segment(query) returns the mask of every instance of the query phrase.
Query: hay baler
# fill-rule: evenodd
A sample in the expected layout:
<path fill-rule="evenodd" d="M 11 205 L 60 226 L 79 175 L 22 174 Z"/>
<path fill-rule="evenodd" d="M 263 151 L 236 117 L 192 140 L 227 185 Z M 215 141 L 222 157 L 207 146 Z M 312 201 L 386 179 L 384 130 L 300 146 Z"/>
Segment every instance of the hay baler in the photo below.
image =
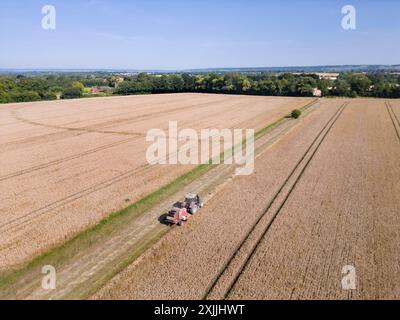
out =
<path fill-rule="evenodd" d="M 176 224 L 180 226 L 186 221 L 188 220 L 189 214 L 193 215 L 197 213 L 198 209 L 203 207 L 204 203 L 202 199 L 196 194 L 192 193 L 185 194 L 185 200 L 175 204 L 166 217 L 166 222 L 169 224 Z"/>

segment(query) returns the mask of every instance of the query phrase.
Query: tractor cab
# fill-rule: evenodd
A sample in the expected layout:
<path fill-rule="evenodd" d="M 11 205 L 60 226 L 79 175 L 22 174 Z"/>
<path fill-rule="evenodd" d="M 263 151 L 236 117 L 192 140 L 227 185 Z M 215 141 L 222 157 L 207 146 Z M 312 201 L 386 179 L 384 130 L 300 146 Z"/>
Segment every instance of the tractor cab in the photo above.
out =
<path fill-rule="evenodd" d="M 198 197 L 198 195 L 193 193 L 187 193 L 185 196 L 185 202 L 190 203 L 194 201 L 197 201 Z"/>
<path fill-rule="evenodd" d="M 192 193 L 187 193 L 185 196 L 185 202 L 184 200 L 187 209 L 189 213 L 194 214 L 198 211 L 199 208 L 202 208 L 204 204 L 202 200 L 199 196 L 198 194 Z"/>

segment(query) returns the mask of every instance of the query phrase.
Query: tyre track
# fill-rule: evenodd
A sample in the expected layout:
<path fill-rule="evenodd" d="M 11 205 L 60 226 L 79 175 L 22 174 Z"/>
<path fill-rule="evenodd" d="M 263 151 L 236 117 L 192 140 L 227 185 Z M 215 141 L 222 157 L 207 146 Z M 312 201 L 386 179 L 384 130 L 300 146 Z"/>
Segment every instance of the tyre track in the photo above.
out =
<path fill-rule="evenodd" d="M 0 232 L 10 232 L 23 225 L 29 223 L 33 220 L 39 218 L 39 217 L 51 212 L 53 210 L 73 202 L 98 191 L 113 185 L 136 174 L 140 173 L 148 169 L 150 165 L 144 165 L 144 166 L 137 168 L 134 170 L 130 170 L 110 179 L 105 180 L 99 183 L 80 191 L 58 200 L 48 204 L 40 208 L 36 209 L 0 225 Z"/>
<path fill-rule="evenodd" d="M 29 173 L 30 173 L 55 165 L 72 160 L 78 159 L 82 157 L 120 145 L 129 142 L 136 140 L 141 137 L 132 138 L 116 142 L 90 150 L 74 155 L 59 159 L 43 164 L 35 166 L 25 169 L 14 172 L 6 175 L 0 176 L 0 182 Z M 197 141 L 201 142 L 201 138 Z M 218 115 L 218 112 L 214 113 Z M 139 120 L 145 120 L 144 118 Z M 135 118 L 135 120 L 139 118 Z M 241 104 L 236 105 L 242 105 Z"/>
<path fill-rule="evenodd" d="M 118 176 L 105 180 L 99 183 L 73 194 L 48 204 L 40 208 L 34 210 L 16 218 L 8 221 L 0 226 L 0 231 L 8 232 L 20 227 L 25 224 L 26 224 L 39 217 L 48 213 L 52 210 L 71 203 L 91 194 L 111 186 L 119 182 L 129 178 L 136 174 L 142 173 L 150 168 L 154 163 L 152 164 L 146 164 L 135 169 L 126 171 Z M 16 172 L 0 177 L 0 182 L 48 167 L 72 160 L 100 151 L 135 140 L 137 137 L 128 139 L 105 146 L 94 149 L 83 153 L 60 159 L 41 165 Z M 241 102 L 233 105 L 240 105 L 243 103 Z M 171 154 L 167 155 L 167 159 L 169 158 Z M 197 105 L 207 105 L 205 103 Z"/>
<path fill-rule="evenodd" d="M 120 124 L 131 124 L 140 121 L 151 119 L 155 114 L 164 115 L 186 109 L 206 107 L 211 103 L 216 101 L 208 99 L 200 104 L 192 104 L 170 110 L 166 110 L 143 115 L 138 117 L 138 116 L 110 121 L 95 125 L 81 128 L 71 128 L 67 126 L 60 126 L 50 125 L 33 121 L 28 119 L 23 118 L 17 114 L 17 111 L 26 107 L 14 108 L 11 112 L 13 118 L 21 122 L 31 125 L 60 130 L 65 130 L 62 132 L 52 133 L 48 133 L 20 140 L 8 142 L 0 145 L 3 149 L 0 153 L 6 152 L 6 149 L 2 147 L 11 146 L 17 144 L 27 144 L 31 142 L 39 142 L 37 143 L 48 142 L 49 138 L 56 137 L 52 141 L 73 137 L 77 137 L 89 133 L 133 135 L 139 137 L 145 137 L 145 133 L 140 133 L 105 130 L 97 130 L 111 127 Z M 180 101 L 178 99 L 177 101 L 161 103 L 168 106 Z M 225 103 L 230 101 L 230 98 L 226 98 L 216 103 Z M 133 113 L 131 112 L 127 112 L 126 113 L 122 113 L 119 115 Z M 242 105 L 238 103 L 233 106 Z M 213 114 L 218 115 L 218 111 Z M 72 124 L 73 122 L 66 124 Z"/>
<path fill-rule="evenodd" d="M 211 299 L 220 298 L 221 292 L 224 299 L 228 298 L 241 275 L 256 251 L 261 241 L 265 236 L 286 202 L 292 192 L 317 152 L 320 146 L 328 134 L 347 106 L 349 102 L 346 102 L 338 109 L 321 130 L 292 170 L 272 199 L 265 208 L 237 247 L 232 255 L 223 266 L 209 286 L 204 294 L 203 299 Z M 264 218 L 268 218 L 268 214 L 272 211 L 272 218 L 267 222 L 266 227 L 262 228 Z M 228 283 L 227 288 L 221 288 L 224 278 Z M 283 198 L 279 205 L 279 198 L 282 193 Z M 278 206 L 276 211 L 271 210 L 274 206 Z M 296 178 L 295 172 L 301 170 Z M 257 231 L 261 232 L 261 236 L 257 236 Z M 295 178 L 295 180 L 292 184 L 288 183 Z M 244 261 L 241 261 L 241 256 L 244 256 Z M 289 188 L 286 193 L 284 192 L 286 188 Z M 301 165 L 305 160 L 305 165 Z M 238 269 L 236 271 L 230 269 Z M 251 243 L 255 241 L 253 245 Z"/>
<path fill-rule="evenodd" d="M 400 143 L 400 133 L 398 127 L 397 129 L 396 123 L 396 121 L 400 129 L 400 122 L 400 121 L 393 109 L 392 105 L 388 102 L 385 102 L 385 105 L 390 118 L 395 130 L 397 137 Z"/>
<path fill-rule="evenodd" d="M 36 209 L 0 225 L 0 232 L 9 232 L 14 230 L 24 225 L 29 223 L 35 219 L 52 212 L 50 211 L 71 203 L 80 199 L 84 197 L 92 194 L 100 190 L 104 189 L 124 180 L 130 178 L 135 175 L 142 173 L 152 168 L 152 166 L 158 164 L 158 159 L 156 163 L 147 163 L 132 170 L 128 170 L 112 178 L 103 181 L 99 183 L 80 191 L 58 200 L 48 204 L 40 208 Z M 171 155 L 172 154 L 167 154 L 167 160 Z"/>
<path fill-rule="evenodd" d="M 130 138 L 105 145 L 73 155 L 59 159 L 35 166 L 7 174 L 0 177 L 0 182 L 13 178 L 26 174 L 34 172 L 51 166 L 56 165 L 72 160 L 78 159 L 88 155 L 112 148 L 138 139 L 139 138 Z"/>
<path fill-rule="evenodd" d="M 128 170 L 114 177 L 105 180 L 101 182 L 75 193 L 46 205 L 40 208 L 36 209 L 0 225 L 0 232 L 9 232 L 14 230 L 20 227 L 25 224 L 30 223 L 31 221 L 51 212 L 53 210 L 78 200 L 84 197 L 92 194 L 100 190 L 104 189 L 133 176 L 144 172 L 152 168 L 152 166 L 158 164 L 158 159 L 156 163 L 147 163 L 136 168 L 131 170 Z M 166 156 L 167 160 L 171 155 L 171 153 Z M 19 222 L 18 225 L 14 223 Z M 4 227 L 10 227 L 7 229 Z"/>
<path fill-rule="evenodd" d="M 76 137 L 91 132 L 82 131 L 84 132 L 77 132 L 73 134 L 69 135 L 70 130 L 54 133 L 47 133 L 36 136 L 15 141 L 11 141 L 0 145 L 1 146 L 7 146 L 17 144 L 26 144 L 32 142 L 47 142 L 49 138 L 55 137 L 58 139 L 53 139 L 52 141 L 63 139 L 71 137 Z M 45 124 L 41 125 L 41 123 L 30 123 L 16 118 L 17 111 L 27 107 L 22 106 L 12 108 L 10 113 L 14 119 L 23 122 L 30 124 L 30 125 L 41 126 L 46 128 Z M 169 101 L 162 103 L 157 103 L 157 105 L 164 105 L 168 106 L 174 103 L 179 102 L 178 98 L 177 100 Z M 90 111 L 90 113 L 108 110 L 110 107 L 103 108 L 94 111 Z M 129 108 L 138 107 L 142 104 L 139 102 L 129 106 Z M 131 111 L 127 112 L 121 113 L 118 115 L 130 114 L 133 112 Z M 56 127 L 52 129 L 67 130 L 63 128 L 58 128 Z M 107 118 L 107 116 L 104 116 L 96 119 L 102 119 Z M 72 124 L 77 122 L 72 122 L 64 124 L 67 125 Z M 53 117 L 50 119 L 58 118 L 63 116 Z M 16 124 L 14 122 L 9 124 Z M 211 103 L 213 101 L 207 101 Z M 23 119 L 29 121 L 29 119 Z M 39 116 L 43 114 L 39 114 Z"/>
<path fill-rule="evenodd" d="M 73 132 L 95 133 L 110 134 L 128 135 L 135 136 L 143 136 L 143 134 L 139 133 L 125 132 L 121 131 L 103 130 L 91 129 L 90 127 L 84 128 L 77 128 L 61 126 L 54 125 L 37 122 L 27 119 L 20 117 L 13 109 L 12 114 L 12 115 L 16 120 L 32 125 L 39 126 L 47 128 L 56 129 L 60 129 Z"/>
<path fill-rule="evenodd" d="M 113 134 L 128 135 L 143 137 L 145 137 L 144 133 L 129 132 L 125 131 L 102 130 L 102 129 L 112 127 L 116 125 L 125 124 L 130 124 L 135 122 L 147 120 L 152 119 L 156 115 L 167 115 L 179 111 L 187 109 L 195 108 L 195 109 L 208 107 L 211 103 L 207 101 L 199 104 L 193 104 L 189 106 L 178 107 L 172 109 L 155 112 L 148 114 L 126 118 L 107 121 L 92 126 L 82 127 L 74 127 L 54 125 L 38 122 L 28 119 L 22 117 L 14 110 L 11 111 L 12 116 L 17 120 L 32 125 L 39 126 L 47 128 L 56 129 L 60 129 L 70 131 L 89 133 Z M 227 98 L 220 103 L 229 102 L 231 100 Z M 241 105 L 243 102 L 239 102 L 233 105 Z"/>
<path fill-rule="evenodd" d="M 78 200 L 84 197 L 92 194 L 100 190 L 104 189 L 124 180 L 130 178 L 135 175 L 142 173 L 152 168 L 152 166 L 157 164 L 159 160 L 157 162 L 147 163 L 136 168 L 131 170 L 128 170 L 114 177 L 105 180 L 99 183 L 85 189 L 53 202 L 46 205 L 40 208 L 36 209 L 0 225 L 0 231 L 5 232 L 9 232 L 21 227 L 21 226 L 31 222 L 31 221 L 51 212 L 53 210 Z M 166 157 L 167 161 L 171 157 L 172 153 L 169 153 Z M 128 142 L 134 139 L 127 139 Z M 71 159 L 65 160 L 67 161 Z"/>
<path fill-rule="evenodd" d="M 175 100 L 162 103 L 157 103 L 157 107 L 153 107 L 153 105 L 149 105 L 146 111 L 149 112 L 138 116 L 123 118 L 101 122 L 90 128 L 95 128 L 97 125 L 101 129 L 105 128 L 126 122 L 129 124 L 134 122 L 152 119 L 154 118 L 154 115 L 165 115 L 179 111 L 187 109 L 189 110 L 193 108 L 196 109 L 200 107 L 205 107 L 213 103 L 223 103 L 231 101 L 229 98 L 226 98 L 216 101 L 212 99 L 208 99 L 200 103 L 196 104 L 188 104 L 183 106 L 170 109 L 157 111 L 162 104 L 165 107 L 169 108 L 175 105 L 175 104 L 179 104 L 179 100 Z M 125 112 L 113 115 L 113 117 L 126 115 L 130 115 L 138 111 L 143 111 L 139 109 L 140 110 L 130 110 L 129 112 Z M 77 121 L 69 122 L 64 125 L 78 124 L 76 123 L 86 122 L 86 120 L 79 120 Z M 93 119 L 93 118 L 90 119 L 94 120 L 106 119 L 110 116 L 101 116 L 103 117 Z M 139 107 L 142 105 L 140 103 L 136 103 L 129 108 L 135 107 Z M 110 108 L 106 108 L 102 110 L 107 110 Z M 50 118 L 54 120 L 54 117 Z"/>

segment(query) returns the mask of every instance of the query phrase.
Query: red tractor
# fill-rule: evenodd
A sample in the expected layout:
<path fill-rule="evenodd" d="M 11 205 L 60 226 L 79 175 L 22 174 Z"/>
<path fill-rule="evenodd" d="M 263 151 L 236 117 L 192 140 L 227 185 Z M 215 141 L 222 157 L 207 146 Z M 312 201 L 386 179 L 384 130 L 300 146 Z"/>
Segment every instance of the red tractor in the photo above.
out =
<path fill-rule="evenodd" d="M 193 214 L 197 213 L 198 209 L 203 207 L 204 203 L 202 199 L 196 194 L 192 193 L 187 193 L 184 200 L 175 204 L 166 217 L 166 223 L 171 224 L 176 224 L 180 226 L 188 219 L 189 214 Z"/>

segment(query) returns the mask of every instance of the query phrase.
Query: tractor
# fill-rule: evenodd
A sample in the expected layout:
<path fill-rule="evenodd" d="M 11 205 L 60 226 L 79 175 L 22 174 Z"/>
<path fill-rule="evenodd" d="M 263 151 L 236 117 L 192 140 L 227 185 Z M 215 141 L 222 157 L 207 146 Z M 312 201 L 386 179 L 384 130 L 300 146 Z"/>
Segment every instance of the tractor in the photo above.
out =
<path fill-rule="evenodd" d="M 198 209 L 204 207 L 204 202 L 198 195 L 194 193 L 189 193 L 185 195 L 185 200 L 176 203 L 173 207 L 168 213 L 166 217 L 166 223 L 171 224 L 176 224 L 180 226 L 188 219 L 189 214 L 193 215 L 197 213 Z"/>

